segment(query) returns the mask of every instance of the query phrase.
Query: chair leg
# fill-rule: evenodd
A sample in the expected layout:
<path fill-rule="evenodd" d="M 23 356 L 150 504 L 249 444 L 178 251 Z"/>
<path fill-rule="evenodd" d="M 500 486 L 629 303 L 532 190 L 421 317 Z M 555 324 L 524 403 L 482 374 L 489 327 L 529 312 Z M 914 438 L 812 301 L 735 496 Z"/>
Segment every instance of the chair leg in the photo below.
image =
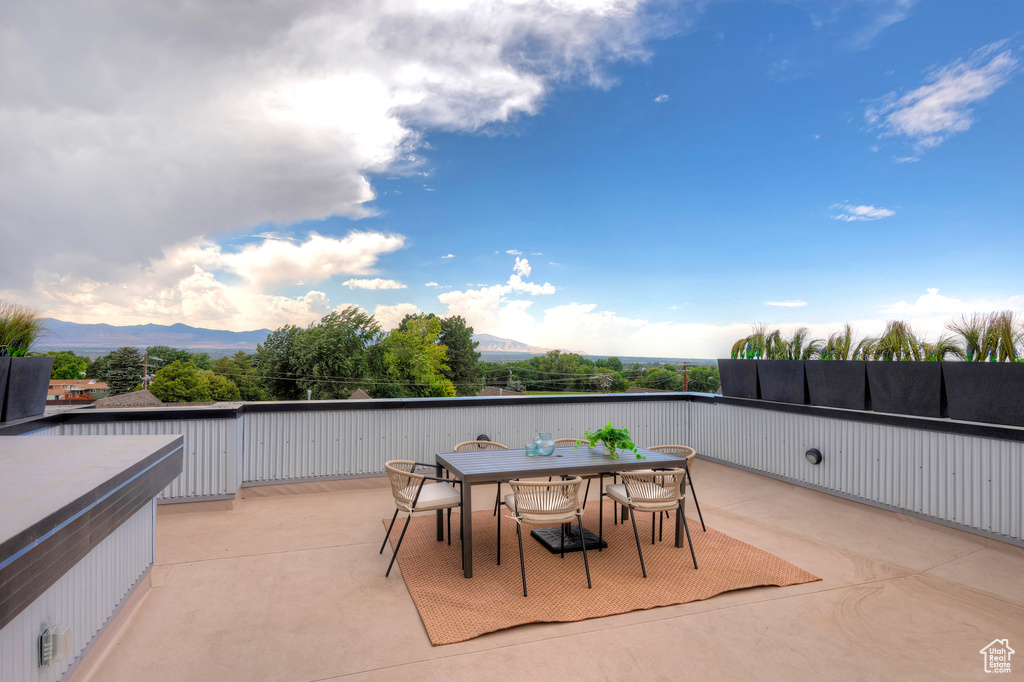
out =
<path fill-rule="evenodd" d="M 587 479 L 587 484 L 583 501 L 582 509 L 585 511 L 587 500 L 589 494 L 589 490 L 591 479 Z"/>
<path fill-rule="evenodd" d="M 385 547 L 398 514 L 398 507 L 396 509 L 390 524 L 385 538 L 380 549 L 379 554 L 382 554 Z"/>
<path fill-rule="evenodd" d="M 523 555 L 522 535 L 521 528 L 521 523 L 517 522 L 517 533 L 519 548 L 522 580 L 524 597 L 527 597 L 527 590 L 525 576 L 525 565 Z"/>
<path fill-rule="evenodd" d="M 690 548 L 692 560 L 693 560 L 694 568 L 697 569 L 697 564 L 693 545 L 685 516 L 683 502 L 681 498 L 679 502 L 680 513 L 687 539 L 688 544 Z"/>
<path fill-rule="evenodd" d="M 651 516 L 652 520 L 652 527 L 651 531 L 652 537 L 652 545 L 656 544 L 655 543 L 655 534 L 657 523 L 657 518 L 658 514 L 653 512 Z"/>
<path fill-rule="evenodd" d="M 642 555 L 642 551 L 638 535 L 635 518 L 636 518 L 636 514 L 632 513 L 629 515 L 632 522 L 636 544 L 641 564 L 642 569 L 643 577 L 646 578 L 646 572 L 644 563 Z"/>
<path fill-rule="evenodd" d="M 564 549 L 565 533 L 565 524 L 561 524 L 561 531 L 560 535 L 561 545 L 561 558 L 564 559 L 565 557 Z"/>
<path fill-rule="evenodd" d="M 589 571 L 589 565 L 586 552 L 585 540 L 583 530 L 581 513 L 578 511 L 577 516 L 579 526 L 580 538 L 585 565 L 588 584 L 588 589 L 592 589 L 591 577 Z"/>
<path fill-rule="evenodd" d="M 501 532 L 500 530 L 501 514 L 498 514 L 497 519 L 497 565 L 500 565 L 501 549 Z"/>
<path fill-rule="evenodd" d="M 497 490 L 493 516 L 497 516 L 499 509 L 501 498 L 501 485 L 500 480 L 497 484 Z"/>
<path fill-rule="evenodd" d="M 689 483 L 690 488 L 702 527 L 702 531 L 706 532 L 706 528 L 695 492 L 693 485 L 692 478 L 689 472 L 688 465 L 684 466 L 686 478 Z"/>
<path fill-rule="evenodd" d="M 386 577 L 388 577 L 397 557 L 397 554 L 399 550 L 403 540 L 409 524 L 411 520 L 412 514 L 410 513 L 406 521 L 404 526 L 394 553 L 386 573 Z"/>
<path fill-rule="evenodd" d="M 448 544 L 450 547 L 451 543 L 451 506 L 447 510 L 447 522 Z"/>
<path fill-rule="evenodd" d="M 603 541 L 603 501 L 604 497 L 603 474 L 601 474 L 600 477 L 599 511 L 599 553 L 602 549 Z"/>
<path fill-rule="evenodd" d="M 663 513 L 658 514 L 659 519 L 658 542 L 662 541 L 663 537 L 663 529 L 665 514 Z"/>

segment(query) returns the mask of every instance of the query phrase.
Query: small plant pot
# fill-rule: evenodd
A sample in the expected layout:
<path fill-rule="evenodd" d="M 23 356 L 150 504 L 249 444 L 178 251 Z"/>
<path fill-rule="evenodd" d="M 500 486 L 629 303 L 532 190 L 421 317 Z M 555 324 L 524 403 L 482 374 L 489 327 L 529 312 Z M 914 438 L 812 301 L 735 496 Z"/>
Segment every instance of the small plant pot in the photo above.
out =
<path fill-rule="evenodd" d="M 9 358 L 10 363 L 6 386 L 6 396 L 0 421 L 9 421 L 42 414 L 45 410 L 47 392 L 54 358 L 46 356 L 40 357 L 21 357 Z"/>
<path fill-rule="evenodd" d="M 866 365 L 871 406 L 874 411 L 928 417 L 947 417 L 942 377 L 942 363 L 923 361 L 869 361 Z"/>
<path fill-rule="evenodd" d="M 871 403 L 867 385 L 867 375 L 864 361 L 818 360 L 805 362 L 805 368 L 810 404 L 818 406 L 858 410 L 871 410 Z"/>
<path fill-rule="evenodd" d="M 804 361 L 798 360 L 757 360 L 757 376 L 761 399 L 771 401 L 800 404 L 804 404 L 808 402 L 805 376 Z"/>
<path fill-rule="evenodd" d="M 943 375 L 949 414 L 951 419 L 1018 426 L 1024 426 L 1024 363 L 997 362 L 942 362 Z"/>
<path fill-rule="evenodd" d="M 758 383 L 758 362 L 751 360 L 729 359 L 719 359 L 718 363 L 722 385 L 722 392 L 724 396 L 755 399 L 760 398 Z"/>

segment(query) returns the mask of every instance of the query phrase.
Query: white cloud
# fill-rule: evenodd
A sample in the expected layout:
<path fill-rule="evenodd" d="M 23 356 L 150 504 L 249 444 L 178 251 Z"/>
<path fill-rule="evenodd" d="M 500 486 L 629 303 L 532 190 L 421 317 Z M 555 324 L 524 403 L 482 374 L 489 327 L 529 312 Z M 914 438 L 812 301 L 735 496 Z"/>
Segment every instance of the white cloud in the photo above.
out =
<path fill-rule="evenodd" d="M 389 331 L 398 327 L 404 317 L 408 314 L 416 314 L 421 311 L 416 305 L 407 303 L 392 305 L 377 305 L 374 310 L 374 315 L 382 330 Z"/>
<path fill-rule="evenodd" d="M 426 130 L 475 131 L 536 113 L 552 87 L 571 80 L 602 87 L 609 83 L 600 68 L 617 60 L 645 58 L 643 44 L 656 27 L 644 20 L 642 0 L 526 0 L 519 2 L 355 2 L 187 3 L 153 0 L 126 10 L 118 3 L 80 3 L 57 8 L 45 3 L 24 3 L 5 15 L 0 51 L 0 234 L 9 253 L 20 254 L 0 271 L 0 287 L 21 286 L 41 263 L 62 275 L 89 276 L 98 261 L 115 268 L 153 259 L 175 242 L 263 225 L 281 225 L 333 216 L 359 217 L 373 214 L 370 174 L 413 170 Z"/>
<path fill-rule="evenodd" d="M 505 251 L 506 254 L 518 256 L 522 255 L 523 251 L 515 249 L 510 249 Z"/>
<path fill-rule="evenodd" d="M 665 102 L 669 100 L 669 96 L 666 94 L 660 94 L 660 95 L 656 97 L 653 101 L 657 103 L 661 103 Z"/>
<path fill-rule="evenodd" d="M 351 279 L 343 282 L 343 285 L 353 289 L 385 290 L 396 289 L 405 289 L 407 286 L 395 280 L 389 280 L 378 278 L 372 279 Z"/>
<path fill-rule="evenodd" d="M 847 222 L 858 221 L 871 221 L 893 216 L 896 213 L 890 209 L 868 205 L 833 204 L 830 209 L 838 212 L 831 216 L 835 219 Z"/>
<path fill-rule="evenodd" d="M 439 284 L 436 282 L 428 282 L 423 286 L 430 287 L 439 287 Z"/>
<path fill-rule="evenodd" d="M 514 272 L 523 277 L 528 277 L 531 273 L 532 269 L 527 259 L 517 257 L 514 266 Z"/>
<path fill-rule="evenodd" d="M 764 301 L 764 305 L 780 307 L 803 307 L 807 305 L 807 302 L 800 300 L 786 300 L 782 301 Z"/>
<path fill-rule="evenodd" d="M 852 43 L 855 47 L 865 48 L 886 28 L 905 19 L 909 14 L 910 10 L 919 0 L 889 0 L 878 3 L 880 11 L 870 24 L 857 32 L 853 37 Z"/>
<path fill-rule="evenodd" d="M 369 274 L 381 255 L 398 250 L 404 245 L 404 236 L 368 232 L 352 232 L 341 239 L 312 233 L 301 243 L 269 239 L 256 244 L 250 244 L 233 253 L 220 253 L 220 247 L 212 247 L 218 254 L 221 265 L 263 290 L 280 283 L 300 283 L 319 282 L 337 274 Z"/>
<path fill-rule="evenodd" d="M 973 112 L 970 106 L 987 98 L 1008 81 L 1017 67 L 1018 61 L 1009 49 L 1003 49 L 1007 41 L 999 41 L 981 48 L 966 60 L 960 60 L 931 72 L 926 78 L 926 84 L 901 96 L 893 91 L 866 109 L 865 116 L 870 126 L 880 130 L 880 137 L 895 136 L 908 138 L 919 152 L 940 144 L 951 135 L 968 130 L 974 122 Z"/>
<path fill-rule="evenodd" d="M 904 300 L 885 306 L 878 311 L 883 314 L 907 315 L 911 316 L 920 315 L 965 313 L 970 312 L 985 312 L 992 308 L 984 303 L 980 306 L 986 310 L 977 309 L 979 302 L 966 302 L 959 299 L 943 296 L 939 292 L 939 288 L 928 288 L 925 294 L 921 295 L 913 304 Z"/>
<path fill-rule="evenodd" d="M 455 257 L 454 254 L 450 253 L 446 255 L 441 257 L 443 259 L 451 259 Z"/>
<path fill-rule="evenodd" d="M 919 161 L 919 157 L 915 156 L 902 156 L 900 157 L 894 157 L 892 162 L 901 164 L 904 163 L 913 163 Z"/>

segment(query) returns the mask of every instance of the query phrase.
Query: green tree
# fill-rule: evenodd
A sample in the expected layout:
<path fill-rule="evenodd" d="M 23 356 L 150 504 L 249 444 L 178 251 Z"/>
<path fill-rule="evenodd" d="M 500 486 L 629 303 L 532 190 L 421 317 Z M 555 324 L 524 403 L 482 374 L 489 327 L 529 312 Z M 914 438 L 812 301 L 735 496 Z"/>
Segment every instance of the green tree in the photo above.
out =
<path fill-rule="evenodd" d="M 58 379 L 73 380 L 82 379 L 86 372 L 89 362 L 89 358 L 76 355 L 73 351 L 52 351 L 45 354 L 54 357 L 51 379 L 57 380 Z"/>
<path fill-rule="evenodd" d="M 209 370 L 198 370 L 201 375 L 206 379 L 208 386 L 208 390 L 209 400 L 218 401 L 237 401 L 241 399 L 240 389 L 237 385 L 227 378 L 216 374 Z"/>
<path fill-rule="evenodd" d="M 369 373 L 368 348 L 379 339 L 380 329 L 373 317 L 353 305 L 343 310 L 332 312 L 307 329 L 295 339 L 294 350 L 296 363 L 302 375 L 298 383 L 302 391 L 311 391 L 313 399 L 332 399 L 347 398 L 361 381 L 365 381 Z"/>
<path fill-rule="evenodd" d="M 150 367 L 162 367 L 176 361 L 183 363 L 190 362 L 198 369 L 213 370 L 213 364 L 209 354 L 205 352 L 193 353 L 185 349 L 180 349 L 162 345 L 149 346 L 146 351 L 150 357 Z"/>
<path fill-rule="evenodd" d="M 109 386 L 111 395 L 118 395 L 130 392 L 137 386 L 141 384 L 143 369 L 143 357 L 137 348 L 126 346 L 117 349 L 110 354 L 106 364 L 105 379 Z"/>
<path fill-rule="evenodd" d="M 389 333 L 380 344 L 383 349 L 387 376 L 408 395 L 426 397 L 454 397 L 457 389 L 445 375 L 449 368 L 446 363 L 446 347 L 437 343 L 441 330 L 441 322 L 435 315 L 408 318 L 397 328 Z"/>
<path fill-rule="evenodd" d="M 149 387 L 150 391 L 163 402 L 200 402 L 210 400 L 210 391 L 209 380 L 190 362 L 183 362 L 176 360 L 158 371 Z"/>
<path fill-rule="evenodd" d="M 244 401 L 260 401 L 268 399 L 268 395 L 257 373 L 255 364 L 256 360 L 255 356 L 238 350 L 234 356 L 218 358 L 213 365 L 214 373 L 234 383 L 238 388 L 240 399 Z"/>
<path fill-rule="evenodd" d="M 89 361 L 86 370 L 86 378 L 96 379 L 100 381 L 107 381 L 107 366 L 112 353 L 106 354 Z"/>
<path fill-rule="evenodd" d="M 300 372 L 295 352 L 296 340 L 306 331 L 298 327 L 290 325 L 286 325 L 270 333 L 264 343 L 258 345 L 256 356 L 256 371 L 265 389 L 274 400 L 295 400 L 306 396 L 299 384 Z"/>
<path fill-rule="evenodd" d="M 479 365 L 480 353 L 475 350 L 480 343 L 473 340 L 473 328 L 466 325 L 465 319 L 460 316 L 450 316 L 440 320 L 439 343 L 447 348 L 447 363 L 448 369 L 444 374 L 456 388 L 458 396 L 472 396 L 479 394 L 481 373 Z"/>

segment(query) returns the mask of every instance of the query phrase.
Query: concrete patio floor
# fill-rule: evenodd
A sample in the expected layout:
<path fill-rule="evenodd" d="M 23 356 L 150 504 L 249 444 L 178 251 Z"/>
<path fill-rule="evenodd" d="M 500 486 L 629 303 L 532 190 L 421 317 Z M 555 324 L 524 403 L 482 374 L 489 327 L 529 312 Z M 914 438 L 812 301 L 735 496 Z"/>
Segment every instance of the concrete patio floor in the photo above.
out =
<path fill-rule="evenodd" d="M 728 593 L 704 601 L 573 623 L 525 625 L 453 645 L 432 647 L 399 572 L 383 577 L 390 553 L 377 554 L 385 531 L 380 521 L 395 509 L 384 478 L 244 489 L 234 508 L 218 503 L 160 506 L 157 521 L 157 556 L 146 589 L 140 589 L 75 672 L 74 681 L 259 680 L 315 681 L 347 678 L 441 680 L 484 679 L 710 679 L 714 680 L 985 679 L 981 648 L 998 638 L 1020 651 L 1008 678 L 1024 678 L 1024 549 L 701 460 L 693 473 L 706 524 L 783 558 L 824 580 L 785 588 L 764 587 Z M 479 510 L 493 504 L 493 489 L 473 495 Z"/>

